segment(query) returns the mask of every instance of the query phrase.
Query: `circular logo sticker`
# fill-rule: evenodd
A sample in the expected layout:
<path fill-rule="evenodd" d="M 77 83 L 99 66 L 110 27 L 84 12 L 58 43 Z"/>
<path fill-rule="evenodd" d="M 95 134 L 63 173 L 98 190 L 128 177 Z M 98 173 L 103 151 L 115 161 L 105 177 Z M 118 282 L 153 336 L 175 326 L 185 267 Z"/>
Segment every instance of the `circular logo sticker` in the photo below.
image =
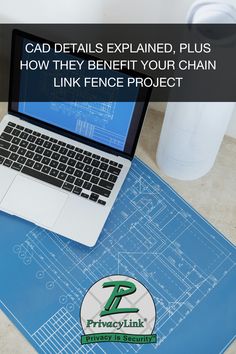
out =
<path fill-rule="evenodd" d="M 114 275 L 100 279 L 88 291 L 85 296 L 81 306 L 81 322 L 84 334 L 81 338 L 81 343 L 85 344 L 101 342 L 124 342 L 136 344 L 145 344 L 156 343 L 156 336 L 153 332 L 156 319 L 156 312 L 154 302 L 148 290 L 140 282 L 133 278 L 121 275 Z"/>

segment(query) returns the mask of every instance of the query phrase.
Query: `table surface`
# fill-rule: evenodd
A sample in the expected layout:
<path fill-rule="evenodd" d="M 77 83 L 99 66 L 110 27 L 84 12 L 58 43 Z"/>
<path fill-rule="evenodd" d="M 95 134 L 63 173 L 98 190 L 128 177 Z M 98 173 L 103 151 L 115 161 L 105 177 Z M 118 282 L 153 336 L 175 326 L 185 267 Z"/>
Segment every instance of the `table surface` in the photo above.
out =
<path fill-rule="evenodd" d="M 160 112 L 149 110 L 146 117 L 137 148 L 136 154 L 168 183 L 191 205 L 220 231 L 233 243 L 236 244 L 236 146 L 236 140 L 229 137 L 225 137 L 220 150 L 215 164 L 211 171 L 205 176 L 195 181 L 178 181 L 163 174 L 156 164 L 155 160 L 156 150 L 160 133 L 163 118 L 163 114 Z M 36 352 L 33 348 L 0 310 L 0 350 L 1 354 L 11 353 L 12 354 L 31 354 Z M 7 111 L 7 104 L 0 103 L 0 120 Z M 225 353 L 232 354 L 236 354 L 236 340 Z"/>

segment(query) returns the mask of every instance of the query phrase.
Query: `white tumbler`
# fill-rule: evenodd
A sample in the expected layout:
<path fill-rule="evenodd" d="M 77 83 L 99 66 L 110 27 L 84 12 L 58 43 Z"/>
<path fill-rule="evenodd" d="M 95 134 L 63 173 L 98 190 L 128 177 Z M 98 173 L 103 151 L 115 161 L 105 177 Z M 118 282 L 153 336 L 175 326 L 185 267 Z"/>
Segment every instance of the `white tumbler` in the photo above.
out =
<path fill-rule="evenodd" d="M 158 165 L 165 174 L 177 179 L 184 180 L 193 180 L 199 178 L 207 173 L 212 168 L 236 103 L 232 102 L 169 102 L 166 110 L 156 157 Z M 218 2 L 197 1 L 191 8 L 188 15 L 188 22 L 207 23 L 236 23 L 236 11 L 233 6 Z"/>
<path fill-rule="evenodd" d="M 169 103 L 167 107 L 158 148 L 157 161 L 162 171 L 166 174 L 177 179 L 186 180 L 191 180 L 199 178 L 207 173 L 213 165 L 233 111 L 234 107 L 234 103 L 209 102 L 189 103 L 176 102 L 174 103 Z"/>

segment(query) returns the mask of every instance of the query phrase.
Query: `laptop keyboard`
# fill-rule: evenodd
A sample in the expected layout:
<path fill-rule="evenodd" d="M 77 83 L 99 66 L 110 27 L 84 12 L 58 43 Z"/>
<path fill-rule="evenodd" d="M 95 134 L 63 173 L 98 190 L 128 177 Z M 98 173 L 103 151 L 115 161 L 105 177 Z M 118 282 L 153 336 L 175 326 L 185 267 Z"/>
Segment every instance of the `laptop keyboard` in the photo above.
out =
<path fill-rule="evenodd" d="M 105 205 L 121 171 L 123 165 L 98 155 L 50 137 L 11 122 L 9 122 L 0 136 L 0 164 L 21 172 L 58 187 L 62 189 L 103 205 Z"/>

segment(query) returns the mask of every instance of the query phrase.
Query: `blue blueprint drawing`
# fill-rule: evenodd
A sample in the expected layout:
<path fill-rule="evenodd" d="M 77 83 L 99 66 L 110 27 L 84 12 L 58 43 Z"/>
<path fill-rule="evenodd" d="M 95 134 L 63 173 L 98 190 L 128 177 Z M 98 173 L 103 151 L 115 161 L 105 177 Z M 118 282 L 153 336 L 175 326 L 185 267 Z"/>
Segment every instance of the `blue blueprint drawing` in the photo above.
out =
<path fill-rule="evenodd" d="M 62 128 L 85 137 L 123 151 L 124 149 L 135 105 L 135 102 L 19 102 L 19 111 L 29 116 L 34 117 L 43 121 Z"/>
<path fill-rule="evenodd" d="M 212 354 L 223 353 L 225 349 L 235 337 L 236 327 L 236 248 L 195 211 L 162 180 L 136 157 L 97 245 L 93 248 L 89 248 L 37 227 L 32 224 L 0 212 L 0 307 L 26 337 L 39 353 L 67 353 L 122 354 L 126 353 L 195 354 Z M 156 344 L 138 345 L 119 343 L 103 343 L 81 346 L 80 339 L 82 332 L 80 321 L 80 307 L 83 297 L 90 286 L 99 279 L 108 275 L 121 273 L 135 278 L 148 288 L 154 299 L 157 312 L 157 318 L 155 330 L 158 340 Z"/>

